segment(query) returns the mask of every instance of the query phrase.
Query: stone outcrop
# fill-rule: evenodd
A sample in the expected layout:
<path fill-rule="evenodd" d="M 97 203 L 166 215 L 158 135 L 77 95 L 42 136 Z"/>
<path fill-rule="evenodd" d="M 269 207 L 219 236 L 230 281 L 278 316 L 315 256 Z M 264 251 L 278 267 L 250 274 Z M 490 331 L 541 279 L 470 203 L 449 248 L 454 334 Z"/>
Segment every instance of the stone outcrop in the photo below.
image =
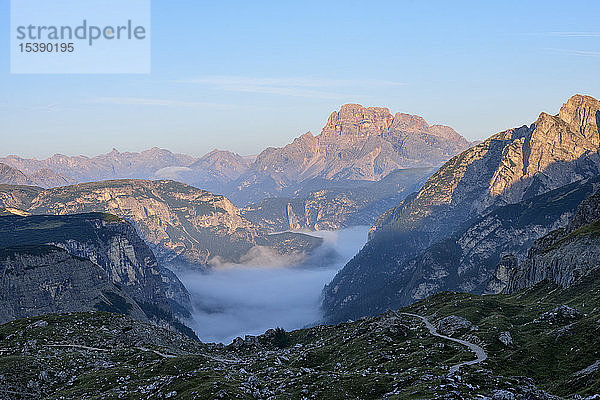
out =
<path fill-rule="evenodd" d="M 189 293 L 172 273 L 165 268 L 159 266 L 153 253 L 128 222 L 111 215 L 103 214 L 80 214 L 63 216 L 10 216 L 0 217 L 0 248 L 15 246 L 51 246 L 62 249 L 77 258 L 88 260 L 103 271 L 103 279 L 119 288 L 142 307 L 159 315 L 158 309 L 166 313 L 172 313 L 181 317 L 190 317 L 192 309 Z"/>
<path fill-rule="evenodd" d="M 20 246 L 0 250 L 0 269 L 1 273 L 0 286 L 0 323 L 22 318 L 46 314 L 85 311 L 97 309 L 119 312 L 144 321 L 149 321 L 147 317 L 135 301 L 125 292 L 112 283 L 105 270 L 89 260 L 71 255 L 67 251 L 51 246 Z"/>
<path fill-rule="evenodd" d="M 567 226 L 553 231 L 536 241 L 529 251 L 526 258 L 519 266 L 512 268 L 505 291 L 509 293 L 532 286 L 542 281 L 548 281 L 553 282 L 563 287 L 568 287 L 594 271 L 600 269 L 600 191 L 587 199 L 580 205 L 576 213 Z"/>

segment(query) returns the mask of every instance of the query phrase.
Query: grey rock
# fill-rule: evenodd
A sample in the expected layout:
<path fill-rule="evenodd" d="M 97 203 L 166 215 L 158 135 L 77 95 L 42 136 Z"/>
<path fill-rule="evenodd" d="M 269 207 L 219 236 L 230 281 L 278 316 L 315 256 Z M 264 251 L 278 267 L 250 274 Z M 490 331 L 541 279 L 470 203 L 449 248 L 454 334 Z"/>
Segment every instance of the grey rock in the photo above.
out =
<path fill-rule="evenodd" d="M 550 311 L 543 313 L 536 321 L 542 321 L 555 323 L 561 320 L 574 320 L 580 317 L 581 313 L 575 309 L 565 305 L 562 305 L 557 307 Z"/>
<path fill-rule="evenodd" d="M 464 329 L 471 329 L 473 325 L 470 321 L 462 317 L 453 315 L 443 318 L 437 322 L 436 327 L 439 333 L 447 336 L 451 336 L 457 332 Z"/>
<path fill-rule="evenodd" d="M 512 271 L 508 284 L 505 291 L 510 293 L 523 288 L 532 286 L 541 281 L 546 280 L 556 283 L 563 287 L 567 287 L 596 269 L 600 268 L 600 238 L 597 233 L 600 229 L 600 219 L 595 219 L 600 213 L 600 191 L 588 197 L 580 204 L 574 216 L 565 227 L 554 231 L 535 241 L 522 263 Z"/>
<path fill-rule="evenodd" d="M 5 249 L 0 257 L 0 268 L 3 278 L 0 284 L 0 323 L 20 318 L 37 316 L 49 313 L 62 313 L 94 310 L 101 303 L 108 309 L 118 300 L 124 312 L 137 319 L 147 321 L 147 317 L 134 300 L 112 283 L 104 270 L 90 261 L 73 256 L 61 249 L 50 246 L 32 248 L 13 248 Z M 48 322 L 41 320 L 27 327 L 31 329 L 43 327 Z"/>
<path fill-rule="evenodd" d="M 160 267 L 153 253 L 148 246 L 139 236 L 133 226 L 124 220 L 106 214 L 93 213 L 89 214 L 54 216 L 50 215 L 21 217 L 13 216 L 0 218 L 0 247 L 15 245 L 49 245 L 64 249 L 73 256 L 89 260 L 103 270 L 110 282 L 120 286 L 124 292 L 139 303 L 151 304 L 164 310 L 169 310 L 178 315 L 187 316 L 192 309 L 189 293 L 174 275 Z"/>
<path fill-rule="evenodd" d="M 600 369 L 600 360 L 598 360 L 589 366 L 573 374 L 575 376 L 587 376 L 594 373 Z"/>
<path fill-rule="evenodd" d="M 502 342 L 505 346 L 509 346 L 513 345 L 513 340 L 511 335 L 510 332 L 506 331 L 500 333 L 498 338 L 500 342 Z"/>
<path fill-rule="evenodd" d="M 47 327 L 48 325 L 47 321 L 43 320 L 40 320 L 27 326 L 27 329 L 31 329 Z"/>
<path fill-rule="evenodd" d="M 504 390 L 497 390 L 493 393 L 492 400 L 515 400 L 515 396 L 512 392 Z"/>

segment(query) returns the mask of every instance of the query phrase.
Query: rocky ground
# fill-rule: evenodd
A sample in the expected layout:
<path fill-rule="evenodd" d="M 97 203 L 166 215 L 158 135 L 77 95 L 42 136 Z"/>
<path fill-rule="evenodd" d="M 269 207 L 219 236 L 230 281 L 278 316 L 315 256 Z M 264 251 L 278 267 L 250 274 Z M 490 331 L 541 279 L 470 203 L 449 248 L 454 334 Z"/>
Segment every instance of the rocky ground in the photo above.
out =
<path fill-rule="evenodd" d="M 231 345 L 204 344 L 175 333 L 122 316 L 103 312 L 50 315 L 16 321 L 0 326 L 0 398 L 5 399 L 161 399 L 166 398 L 189 399 L 483 399 L 593 399 L 600 390 L 600 279 L 592 276 L 567 290 L 546 283 L 512 295 L 477 296 L 465 294 L 442 293 L 398 311 L 333 326 L 321 326 L 285 333 L 270 330 L 258 337 L 237 338 Z M 452 367 L 477 358 L 469 347 L 432 334 L 420 318 L 403 313 L 425 316 L 439 333 L 482 347 L 488 358 L 476 364 L 460 366 L 455 373 Z"/>

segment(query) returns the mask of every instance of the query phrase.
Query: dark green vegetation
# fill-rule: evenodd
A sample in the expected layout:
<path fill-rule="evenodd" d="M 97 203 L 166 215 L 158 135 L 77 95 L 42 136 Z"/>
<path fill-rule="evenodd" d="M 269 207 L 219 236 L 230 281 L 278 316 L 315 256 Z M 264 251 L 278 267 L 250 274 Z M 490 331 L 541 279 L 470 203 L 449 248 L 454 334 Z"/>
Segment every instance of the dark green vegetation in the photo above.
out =
<path fill-rule="evenodd" d="M 279 327 L 275 329 L 274 334 L 274 338 L 273 340 L 276 347 L 281 348 L 285 348 L 290 346 L 292 342 L 290 337 L 288 333 L 282 328 Z"/>
<path fill-rule="evenodd" d="M 41 245 L 49 243 L 59 243 L 68 240 L 77 240 L 83 243 L 89 240 L 97 240 L 99 232 L 97 226 L 92 223 L 96 220 L 110 222 L 126 222 L 113 215 L 101 213 L 90 213 L 88 214 L 81 214 L 58 216 L 42 215 L 36 216 L 22 217 L 14 215 L 4 216 L 0 221 L 0 248 L 21 245 Z"/>
<path fill-rule="evenodd" d="M 564 289 L 552 283 L 542 282 L 535 286 L 510 295 L 498 295 L 478 296 L 461 293 L 441 293 L 408 307 L 413 313 L 434 314 L 437 319 L 450 315 L 462 316 L 478 326 L 478 330 L 472 334 L 481 339 L 489 356 L 486 366 L 495 372 L 507 376 L 527 376 L 548 392 L 565 397 L 575 394 L 586 396 L 600 393 L 600 303 L 600 271 L 597 270 L 570 288 Z M 508 345 L 501 342 L 500 336 L 504 331 L 509 333 L 513 343 Z"/>

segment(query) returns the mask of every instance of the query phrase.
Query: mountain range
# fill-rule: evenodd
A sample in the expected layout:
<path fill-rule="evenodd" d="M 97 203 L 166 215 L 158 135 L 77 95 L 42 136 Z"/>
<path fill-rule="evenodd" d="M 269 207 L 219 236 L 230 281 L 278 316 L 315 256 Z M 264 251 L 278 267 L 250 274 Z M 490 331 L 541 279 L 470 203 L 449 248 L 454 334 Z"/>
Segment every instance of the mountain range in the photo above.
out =
<path fill-rule="evenodd" d="M 340 182 L 377 181 L 398 169 L 429 167 L 437 167 L 456 154 L 470 146 L 469 142 L 449 127 L 441 125 L 430 126 L 419 116 L 398 113 L 394 117 L 387 108 L 373 107 L 366 108 L 356 104 L 347 104 L 331 114 L 321 133 L 316 136 L 306 133 L 282 148 L 267 148 L 255 157 L 244 157 L 228 151 L 214 150 L 199 158 L 155 148 L 139 153 L 113 151 L 93 157 L 56 155 L 44 160 L 26 159 L 13 155 L 0 158 L 0 162 L 18 171 L 0 171 L 0 183 L 13 184 L 31 184 L 43 187 L 54 187 L 77 183 L 126 178 L 149 179 L 172 179 L 214 192 L 223 194 L 240 206 L 269 197 L 290 196 L 307 180 L 316 179 Z M 19 171 L 24 175 L 36 175 L 35 178 L 15 180 L 13 175 Z"/>
<path fill-rule="evenodd" d="M 45 168 L 40 169 L 35 172 L 30 174 L 26 174 L 19 170 L 6 164 L 0 163 L 0 184 L 21 185 L 26 185 L 46 187 L 46 188 L 51 187 L 64 186 L 75 183 L 76 181 L 66 176 L 54 173 L 52 170 Z"/>
<path fill-rule="evenodd" d="M 540 195 L 574 182 L 600 173 L 600 103 L 592 97 L 577 95 L 564 104 L 557 115 L 541 114 L 534 124 L 499 133 L 454 157 L 433 174 L 421 189 L 381 216 L 372 228 L 368 243 L 337 275 L 325 290 L 324 308 L 329 319 L 342 320 L 379 312 L 389 306 L 404 305 L 442 290 L 462 290 L 482 293 L 494 272 L 496 259 L 511 250 L 518 257 L 524 256 L 523 251 L 536 239 L 565 223 L 567 218 L 578 204 L 574 201 L 567 205 L 552 199 L 535 199 Z M 522 219 L 523 227 L 509 223 L 509 231 L 502 229 L 502 219 L 519 217 L 510 214 L 528 211 L 532 217 Z M 581 202 L 583 193 L 590 194 L 590 184 L 577 198 Z M 521 204 L 511 210 L 500 207 Z M 508 238 L 511 243 L 504 247 Z"/>

